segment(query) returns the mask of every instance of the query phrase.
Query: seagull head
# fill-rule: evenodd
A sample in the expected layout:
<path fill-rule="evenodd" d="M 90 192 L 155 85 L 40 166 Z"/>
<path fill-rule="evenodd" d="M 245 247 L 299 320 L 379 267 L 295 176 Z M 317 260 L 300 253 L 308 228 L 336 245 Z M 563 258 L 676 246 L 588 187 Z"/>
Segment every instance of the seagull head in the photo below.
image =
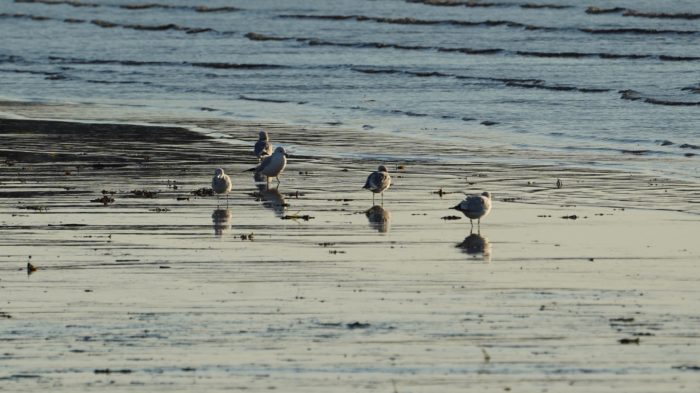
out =
<path fill-rule="evenodd" d="M 388 170 L 385 165 L 380 165 L 378 168 L 378 171 L 381 172 L 387 172 L 388 174 Z"/>
<path fill-rule="evenodd" d="M 274 153 L 279 154 L 281 154 L 285 156 L 285 157 L 289 157 L 289 155 L 284 148 L 284 147 L 280 147 L 282 146 L 276 148 Z"/>
<path fill-rule="evenodd" d="M 267 141 L 268 139 L 268 135 L 266 131 L 260 131 L 259 134 L 259 140 L 262 141 Z"/>
<path fill-rule="evenodd" d="M 222 177 L 224 174 L 224 170 L 221 168 L 217 168 L 215 171 L 215 177 Z"/>

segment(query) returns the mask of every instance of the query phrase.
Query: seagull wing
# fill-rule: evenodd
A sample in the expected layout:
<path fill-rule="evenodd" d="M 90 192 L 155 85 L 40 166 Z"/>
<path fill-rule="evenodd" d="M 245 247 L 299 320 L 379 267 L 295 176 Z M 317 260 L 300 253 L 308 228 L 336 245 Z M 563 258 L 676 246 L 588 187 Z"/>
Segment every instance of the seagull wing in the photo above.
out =
<path fill-rule="evenodd" d="M 479 214 L 485 211 L 486 206 L 485 205 L 485 200 L 480 196 L 470 196 L 462 202 L 462 207 L 464 211 L 474 214 Z"/>
<path fill-rule="evenodd" d="M 378 176 L 377 177 L 377 183 L 378 189 L 382 190 L 386 190 L 391 184 L 391 179 L 390 175 L 386 172 L 377 172 Z"/>
<path fill-rule="evenodd" d="M 363 189 L 372 189 L 373 180 L 373 176 L 377 173 L 375 171 L 368 176 L 365 184 L 363 187 Z"/>
<path fill-rule="evenodd" d="M 390 186 L 391 182 L 391 178 L 389 174 L 385 172 L 375 171 L 368 176 L 365 186 L 363 188 L 369 189 L 373 191 L 376 190 L 384 190 Z"/>
<path fill-rule="evenodd" d="M 256 168 L 256 172 L 261 172 L 267 167 L 271 164 L 272 160 L 272 156 L 270 155 L 266 156 L 265 156 L 261 162 Z"/>

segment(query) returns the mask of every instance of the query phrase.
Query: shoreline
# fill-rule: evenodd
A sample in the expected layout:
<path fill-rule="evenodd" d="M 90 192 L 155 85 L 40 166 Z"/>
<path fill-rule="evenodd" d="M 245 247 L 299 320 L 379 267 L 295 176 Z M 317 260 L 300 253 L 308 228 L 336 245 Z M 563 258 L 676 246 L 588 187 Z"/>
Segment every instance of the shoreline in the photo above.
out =
<path fill-rule="evenodd" d="M 568 150 L 564 147 L 521 150 L 518 146 L 505 145 L 476 134 L 469 137 L 475 140 L 474 144 L 455 144 L 455 135 L 445 137 L 421 135 L 414 132 L 398 134 L 390 130 L 378 131 L 372 128 L 364 130 L 350 129 L 341 125 L 328 125 L 289 124 L 259 120 L 241 120 L 218 115 L 209 108 L 201 108 L 199 112 L 193 109 L 183 114 L 171 108 L 151 108 L 136 106 L 88 103 L 44 102 L 19 101 L 0 98 L 0 116 L 15 115 L 37 120 L 117 123 L 160 126 L 182 126 L 216 137 L 223 136 L 226 143 L 246 143 L 246 135 L 237 141 L 228 137 L 228 128 L 245 128 L 266 127 L 284 130 L 304 130 L 317 137 L 321 133 L 353 135 L 370 144 L 374 139 L 400 141 L 404 148 L 409 147 L 425 161 L 446 160 L 448 164 L 470 165 L 475 158 L 483 164 L 541 167 L 561 167 L 573 170 L 581 169 L 590 171 L 628 173 L 651 178 L 659 177 L 677 181 L 700 184 L 700 168 L 696 164 L 694 171 L 681 173 L 666 166 L 668 160 L 680 160 L 692 166 L 697 158 L 695 153 L 696 145 L 686 143 L 684 148 L 673 154 L 667 151 L 635 150 L 634 146 Z M 378 150 L 353 153 L 346 153 L 337 148 L 332 154 L 346 158 L 381 158 L 387 160 L 411 160 L 411 155 L 391 154 L 396 150 L 388 147 L 384 151 Z M 323 149 L 307 149 L 305 155 L 323 154 Z M 416 149 L 416 146 L 436 145 L 435 149 Z M 679 143 L 672 143 L 671 147 L 679 147 Z M 2 108 L 6 108 L 10 111 L 3 114 Z M 683 152 L 687 157 L 678 156 Z M 304 144 L 297 144 L 300 149 Z M 530 137 L 524 133 L 523 138 Z"/>

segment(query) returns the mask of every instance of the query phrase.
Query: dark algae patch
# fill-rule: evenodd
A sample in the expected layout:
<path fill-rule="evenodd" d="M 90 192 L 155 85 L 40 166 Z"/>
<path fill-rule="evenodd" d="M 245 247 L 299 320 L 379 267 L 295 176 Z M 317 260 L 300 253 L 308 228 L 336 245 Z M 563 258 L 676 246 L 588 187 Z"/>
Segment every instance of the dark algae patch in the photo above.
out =
<path fill-rule="evenodd" d="M 620 344 L 626 345 L 627 344 L 632 344 L 639 345 L 640 343 L 640 338 L 636 337 L 638 338 L 625 338 L 618 340 Z"/>
<path fill-rule="evenodd" d="M 96 374 L 131 374 L 133 370 L 127 369 L 112 369 L 107 368 L 103 369 L 95 369 L 94 372 Z"/>
<path fill-rule="evenodd" d="M 371 325 L 368 323 L 362 323 L 357 321 L 355 322 L 354 322 L 346 324 L 346 326 L 347 328 L 352 330 L 357 329 L 365 329 L 370 327 Z"/>

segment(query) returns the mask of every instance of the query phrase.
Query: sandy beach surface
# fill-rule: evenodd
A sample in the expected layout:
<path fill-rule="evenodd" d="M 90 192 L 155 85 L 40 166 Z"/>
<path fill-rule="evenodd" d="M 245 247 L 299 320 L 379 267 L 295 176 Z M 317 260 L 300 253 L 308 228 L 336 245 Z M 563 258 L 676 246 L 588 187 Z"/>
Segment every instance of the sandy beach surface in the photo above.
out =
<path fill-rule="evenodd" d="M 283 125 L 234 122 L 208 117 L 186 118 L 114 111 L 100 107 L 3 102 L 0 106 L 0 362 L 0 392 L 140 391 L 427 392 L 473 391 L 570 392 L 696 392 L 700 387 L 700 276 L 699 272 L 700 184 L 609 170 L 516 164 L 518 151 L 419 143 L 410 139 L 333 129 L 297 129 Z M 260 129 L 269 130 L 273 144 L 285 146 L 292 156 L 278 188 L 267 189 L 254 183 L 252 146 Z M 467 194 L 488 190 L 494 194 L 493 211 L 471 235 L 469 221 L 452 208 Z M 372 207 L 372 194 L 361 189 L 368 173 L 385 163 L 395 182 L 385 194 L 383 207 Z M 195 195 L 195 191 L 208 187 L 216 167 L 222 167 L 234 180 L 229 199 Z M 494 163 L 494 157 L 513 155 L 513 164 Z"/>

